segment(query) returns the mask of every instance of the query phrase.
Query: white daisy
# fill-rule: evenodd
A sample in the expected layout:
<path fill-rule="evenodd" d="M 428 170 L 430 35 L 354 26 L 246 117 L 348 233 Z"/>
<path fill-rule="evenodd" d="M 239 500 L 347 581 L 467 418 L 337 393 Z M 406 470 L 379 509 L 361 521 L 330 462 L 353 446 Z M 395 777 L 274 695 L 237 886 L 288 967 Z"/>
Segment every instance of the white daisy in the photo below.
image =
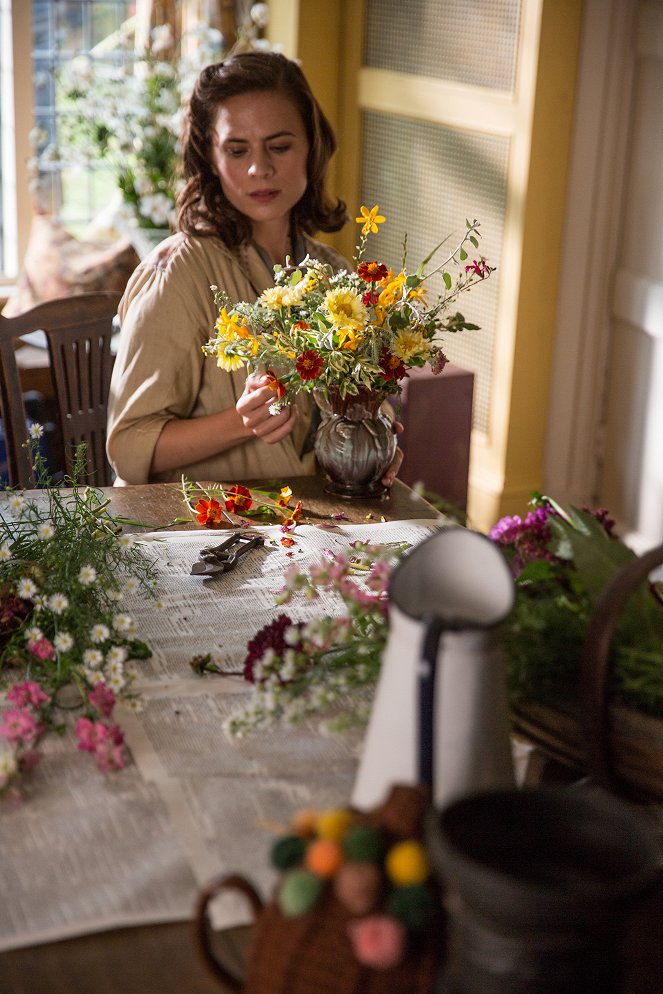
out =
<path fill-rule="evenodd" d="M 24 635 L 26 640 L 29 644 L 32 643 L 37 642 L 43 638 L 43 633 L 38 626 L 32 626 L 24 631 Z"/>
<path fill-rule="evenodd" d="M 127 633 L 131 633 L 135 628 L 135 623 L 132 617 L 127 614 L 119 614 L 114 616 L 113 621 L 113 626 L 118 632 Z"/>
<path fill-rule="evenodd" d="M 90 685 L 95 686 L 105 680 L 104 674 L 99 670 L 84 668 L 84 672 L 87 680 Z"/>
<path fill-rule="evenodd" d="M 68 598 L 63 593 L 56 592 L 49 597 L 48 604 L 53 613 L 59 615 L 63 613 L 69 606 Z"/>
<path fill-rule="evenodd" d="M 123 664 L 127 660 L 128 652 L 124 646 L 112 646 L 110 650 L 106 654 L 106 662 L 110 664 L 115 663 Z"/>
<path fill-rule="evenodd" d="M 0 548 L 0 561 L 5 562 L 11 559 L 12 555 L 11 548 L 9 543 L 4 543 Z"/>
<path fill-rule="evenodd" d="M 96 644 L 102 643 L 110 637 L 110 629 L 105 625 L 100 623 L 95 625 L 94 625 L 90 631 L 90 641 Z"/>
<path fill-rule="evenodd" d="M 97 668 L 103 663 L 104 659 L 102 652 L 97 649 L 86 649 L 84 652 L 82 657 L 84 665 L 91 668 Z"/>
<path fill-rule="evenodd" d="M 113 602 L 116 602 L 122 599 L 122 593 L 118 590 L 112 589 L 108 589 L 106 592 L 108 599 Z"/>
<path fill-rule="evenodd" d="M 124 594 L 133 594 L 138 592 L 140 585 L 137 579 L 133 577 L 129 577 L 125 582 L 123 590 Z"/>
<path fill-rule="evenodd" d="M 133 546 L 135 541 L 133 537 L 127 534 L 119 536 L 119 542 L 120 546 L 124 549 L 128 549 Z"/>
<path fill-rule="evenodd" d="M 17 589 L 18 596 L 23 599 L 31 599 L 37 592 L 37 586 L 31 579 L 23 577 L 19 582 Z"/>
<path fill-rule="evenodd" d="M 23 510 L 25 503 L 24 497 L 16 492 L 9 497 L 8 502 L 9 507 L 12 511 L 19 512 Z"/>
<path fill-rule="evenodd" d="M 44 433 L 44 428 L 41 424 L 34 422 L 29 428 L 29 434 L 32 439 L 38 439 L 42 437 Z"/>
<path fill-rule="evenodd" d="M 106 685 L 117 695 L 124 687 L 126 682 L 123 674 L 113 674 L 106 677 Z"/>
<path fill-rule="evenodd" d="M 55 648 L 60 652 L 66 652 L 72 648 L 74 644 L 74 640 L 71 634 L 65 631 L 61 631 L 56 634 L 53 641 Z"/>
<path fill-rule="evenodd" d="M 37 537 L 41 540 L 49 540 L 55 535 L 55 529 L 51 521 L 44 521 L 39 524 L 37 528 Z"/>
<path fill-rule="evenodd" d="M 90 586 L 96 581 L 97 575 L 95 568 L 90 565 L 83 565 L 79 571 L 78 578 L 79 583 L 85 586 Z"/>

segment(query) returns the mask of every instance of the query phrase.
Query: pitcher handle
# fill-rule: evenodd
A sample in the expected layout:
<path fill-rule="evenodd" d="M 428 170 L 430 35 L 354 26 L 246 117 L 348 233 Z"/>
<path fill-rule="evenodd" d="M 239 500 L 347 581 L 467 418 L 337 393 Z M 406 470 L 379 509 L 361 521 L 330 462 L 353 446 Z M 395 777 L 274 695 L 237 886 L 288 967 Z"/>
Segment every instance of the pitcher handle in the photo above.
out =
<path fill-rule="evenodd" d="M 422 619 L 424 629 L 418 686 L 419 731 L 418 740 L 418 782 L 434 792 L 434 728 L 435 688 L 439 642 L 444 628 L 442 620 L 435 616 L 427 616 Z"/>
<path fill-rule="evenodd" d="M 212 949 L 211 936 L 212 929 L 208 913 L 209 903 L 224 890 L 232 890 L 239 891 L 247 898 L 252 910 L 255 920 L 263 909 L 264 902 L 252 884 L 240 874 L 227 874 L 210 881 L 199 893 L 196 904 L 194 923 L 194 935 L 195 943 L 202 958 L 209 971 L 216 977 L 221 979 L 230 991 L 241 993 L 244 988 L 243 981 L 227 969 L 223 963 L 217 958 Z"/>

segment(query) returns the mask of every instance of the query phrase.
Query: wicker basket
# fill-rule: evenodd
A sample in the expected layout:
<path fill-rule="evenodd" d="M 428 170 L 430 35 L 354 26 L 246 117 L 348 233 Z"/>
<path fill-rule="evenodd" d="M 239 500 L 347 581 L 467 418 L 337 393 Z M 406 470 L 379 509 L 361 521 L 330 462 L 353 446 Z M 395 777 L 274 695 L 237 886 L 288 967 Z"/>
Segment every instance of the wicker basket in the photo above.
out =
<path fill-rule="evenodd" d="M 514 730 L 521 733 L 543 753 L 562 763 L 583 768 L 593 780 L 615 793 L 641 800 L 663 801 L 663 721 L 630 709 L 610 705 L 608 701 L 608 682 L 611 642 L 620 613 L 633 591 L 655 569 L 663 564 L 663 544 L 630 562 L 618 572 L 597 601 L 591 616 L 581 656 L 579 717 L 533 703 L 518 707 L 512 714 Z"/>

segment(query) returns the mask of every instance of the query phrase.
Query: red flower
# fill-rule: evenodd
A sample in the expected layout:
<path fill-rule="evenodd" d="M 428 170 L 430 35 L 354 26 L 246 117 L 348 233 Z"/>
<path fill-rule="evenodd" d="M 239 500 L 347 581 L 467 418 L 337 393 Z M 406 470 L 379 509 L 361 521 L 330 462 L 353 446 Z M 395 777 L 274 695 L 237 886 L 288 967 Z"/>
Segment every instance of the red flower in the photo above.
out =
<path fill-rule="evenodd" d="M 295 524 L 301 518 L 302 512 L 302 501 L 298 500 L 294 508 L 291 512 L 289 516 L 284 520 L 283 527 L 287 527 Z"/>
<path fill-rule="evenodd" d="M 285 547 L 289 548 L 295 545 L 295 539 L 288 535 L 285 535 L 280 540 L 280 544 Z"/>
<path fill-rule="evenodd" d="M 379 365 L 383 374 L 383 378 L 387 381 L 398 381 L 407 375 L 405 365 L 399 358 L 388 351 L 388 349 L 383 349 L 380 356 Z"/>
<path fill-rule="evenodd" d="M 369 288 L 362 296 L 362 301 L 366 307 L 374 306 L 378 303 L 380 294 L 375 290 Z"/>
<path fill-rule="evenodd" d="M 235 513 L 241 513 L 249 510 L 253 502 L 251 492 L 248 488 L 238 484 L 231 487 L 227 492 L 225 502 L 225 507 L 227 511 Z"/>
<path fill-rule="evenodd" d="M 388 274 L 388 270 L 386 266 L 375 261 L 370 262 L 361 262 L 357 268 L 357 274 L 367 282 L 377 282 L 385 278 Z"/>
<path fill-rule="evenodd" d="M 472 264 L 466 265 L 465 268 L 465 272 L 472 272 L 483 279 L 485 276 L 490 275 L 491 269 L 487 264 L 484 256 L 479 260 L 473 260 Z"/>
<path fill-rule="evenodd" d="M 206 528 L 216 529 L 220 528 L 223 514 L 220 503 L 216 499 L 206 500 L 201 498 L 196 505 L 194 509 L 199 524 Z"/>
<path fill-rule="evenodd" d="M 318 378 L 323 368 L 323 361 L 317 351 L 313 350 L 306 350 L 299 355 L 296 360 L 296 368 L 302 380 L 313 380 Z"/>
<path fill-rule="evenodd" d="M 293 329 L 298 329 L 304 331 L 309 330 L 310 326 L 307 322 L 303 320 L 299 320 L 299 321 L 292 325 Z"/>

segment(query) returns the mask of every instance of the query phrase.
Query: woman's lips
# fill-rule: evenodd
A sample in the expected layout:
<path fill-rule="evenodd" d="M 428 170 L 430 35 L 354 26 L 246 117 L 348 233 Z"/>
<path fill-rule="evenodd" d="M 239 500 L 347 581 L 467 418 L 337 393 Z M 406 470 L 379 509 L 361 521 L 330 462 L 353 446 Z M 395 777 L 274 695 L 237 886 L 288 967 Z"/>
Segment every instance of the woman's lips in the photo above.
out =
<path fill-rule="evenodd" d="M 279 194 L 280 190 L 258 190 L 250 194 L 251 199 L 261 204 L 266 204 L 272 202 Z"/>

